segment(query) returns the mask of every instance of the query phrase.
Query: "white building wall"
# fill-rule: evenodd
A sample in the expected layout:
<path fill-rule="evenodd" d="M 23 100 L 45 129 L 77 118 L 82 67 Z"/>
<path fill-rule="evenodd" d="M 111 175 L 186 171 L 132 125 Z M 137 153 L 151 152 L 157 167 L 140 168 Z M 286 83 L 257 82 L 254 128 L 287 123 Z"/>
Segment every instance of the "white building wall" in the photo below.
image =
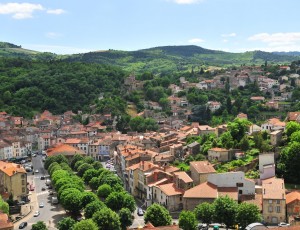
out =
<path fill-rule="evenodd" d="M 231 173 L 226 173 L 212 174 L 208 175 L 208 182 L 209 182 L 219 187 L 237 187 L 237 183 L 242 183 L 243 185 L 244 186 L 237 188 L 240 190 L 242 190 L 242 194 L 255 194 L 255 184 L 253 181 L 247 180 L 246 181 L 244 172 L 229 172 Z"/>

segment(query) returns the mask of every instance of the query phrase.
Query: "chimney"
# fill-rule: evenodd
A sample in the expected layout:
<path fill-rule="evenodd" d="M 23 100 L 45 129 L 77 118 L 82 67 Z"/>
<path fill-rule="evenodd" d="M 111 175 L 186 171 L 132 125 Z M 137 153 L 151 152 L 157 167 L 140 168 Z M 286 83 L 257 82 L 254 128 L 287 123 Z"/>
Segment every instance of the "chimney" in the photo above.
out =
<path fill-rule="evenodd" d="M 263 192 L 265 193 L 263 194 L 266 194 L 265 188 Z"/>

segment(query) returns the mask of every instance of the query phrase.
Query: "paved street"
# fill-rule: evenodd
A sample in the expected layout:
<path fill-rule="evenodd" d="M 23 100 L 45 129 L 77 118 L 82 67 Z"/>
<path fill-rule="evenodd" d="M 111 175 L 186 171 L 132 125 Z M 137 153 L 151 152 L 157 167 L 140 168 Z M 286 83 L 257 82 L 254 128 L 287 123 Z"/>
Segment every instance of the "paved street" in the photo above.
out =
<path fill-rule="evenodd" d="M 23 229 L 31 229 L 32 224 L 36 223 L 38 221 L 44 221 L 46 224 L 49 230 L 54 230 L 56 223 L 66 216 L 63 208 L 59 205 L 51 205 L 51 197 L 47 188 L 45 184 L 45 180 L 40 179 L 41 176 L 49 176 L 43 166 L 42 156 L 38 155 L 38 156 L 32 158 L 32 163 L 34 171 L 39 169 L 39 173 L 35 173 L 33 176 L 31 173 L 28 173 L 28 182 L 34 184 L 35 190 L 31 192 L 30 198 L 31 200 L 30 204 L 33 208 L 32 212 L 27 216 L 21 220 L 20 220 L 14 224 L 14 229 L 18 229 L 20 223 L 24 221 L 28 222 L 28 226 Z M 33 216 L 35 211 L 40 210 L 40 214 L 37 218 Z M 44 207 L 39 209 L 39 204 L 43 201 Z M 42 187 L 46 188 L 46 190 L 42 192 Z"/>

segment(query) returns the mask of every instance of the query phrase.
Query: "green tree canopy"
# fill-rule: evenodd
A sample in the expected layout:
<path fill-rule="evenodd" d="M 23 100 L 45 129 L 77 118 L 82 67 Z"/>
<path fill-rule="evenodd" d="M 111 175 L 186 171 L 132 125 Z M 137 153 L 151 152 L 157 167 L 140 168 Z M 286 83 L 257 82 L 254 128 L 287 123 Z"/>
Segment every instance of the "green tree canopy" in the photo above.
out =
<path fill-rule="evenodd" d="M 68 230 L 72 229 L 72 228 L 76 222 L 73 218 L 69 217 L 66 217 L 64 218 L 58 222 L 57 227 L 60 230 Z"/>
<path fill-rule="evenodd" d="M 85 219 L 87 220 L 82 220 L 79 222 L 75 224 L 74 225 L 72 229 L 73 230 L 98 230 L 97 224 L 92 220 L 90 219 Z"/>
<path fill-rule="evenodd" d="M 42 221 L 39 221 L 34 224 L 32 226 L 31 230 L 47 230 L 46 224 Z"/>
<path fill-rule="evenodd" d="M 243 202 L 238 205 L 237 215 L 236 216 L 236 220 L 240 227 L 242 227 L 242 229 L 245 229 L 247 225 L 252 224 L 250 223 L 258 222 L 262 221 L 262 217 L 259 210 L 257 206 L 253 204 Z"/>
<path fill-rule="evenodd" d="M 238 208 L 238 206 L 237 202 L 230 198 L 226 195 L 225 197 L 222 196 L 218 198 L 214 201 L 214 205 L 215 209 L 214 214 L 214 218 L 217 222 L 225 224 L 227 228 L 234 225 L 236 222 L 236 216 Z"/>
<path fill-rule="evenodd" d="M 92 218 L 93 214 L 98 211 L 102 209 L 107 207 L 102 201 L 98 200 L 97 200 L 95 201 L 94 201 L 90 203 L 86 206 L 84 210 L 84 214 L 86 219 L 91 218 Z"/>
<path fill-rule="evenodd" d="M 120 230 L 121 228 L 120 218 L 119 217 L 115 212 L 108 208 L 104 208 L 94 213 L 92 218 L 93 220 L 97 225 L 99 230 Z"/>
<path fill-rule="evenodd" d="M 194 210 L 196 217 L 198 220 L 208 224 L 212 222 L 214 215 L 214 205 L 206 202 L 205 202 L 196 206 Z"/>
<path fill-rule="evenodd" d="M 155 226 L 163 226 L 170 225 L 172 222 L 172 218 L 168 210 L 164 207 L 156 203 L 155 203 L 148 207 L 145 213 L 144 218 L 145 223 L 150 222 Z"/>
<path fill-rule="evenodd" d="M 111 186 L 107 184 L 102 184 L 104 185 L 99 186 L 97 192 L 97 194 L 99 198 L 103 198 L 106 199 L 110 194 L 113 190 L 112 190 Z"/>
<path fill-rule="evenodd" d="M 182 210 L 179 216 L 179 227 L 185 230 L 195 230 L 197 226 L 197 220 L 195 215 L 192 211 L 188 211 Z"/>
<path fill-rule="evenodd" d="M 133 221 L 133 216 L 131 212 L 128 208 L 122 208 L 119 212 L 118 214 L 120 219 L 121 225 L 122 230 L 126 230 L 127 228 L 128 227 L 132 225 Z"/>

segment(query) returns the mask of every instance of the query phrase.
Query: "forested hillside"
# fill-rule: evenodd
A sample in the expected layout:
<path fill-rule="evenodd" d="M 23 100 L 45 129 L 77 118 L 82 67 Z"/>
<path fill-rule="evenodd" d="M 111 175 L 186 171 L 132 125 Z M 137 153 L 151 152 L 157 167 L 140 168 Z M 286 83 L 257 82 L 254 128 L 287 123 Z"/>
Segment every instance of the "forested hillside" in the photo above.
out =
<path fill-rule="evenodd" d="M 35 113 L 47 109 L 54 113 L 62 113 L 68 110 L 74 111 L 88 109 L 91 103 L 98 98 L 100 93 L 115 95 L 119 95 L 122 84 L 124 79 L 125 73 L 118 68 L 99 64 L 72 63 L 57 61 L 45 62 L 47 61 L 31 61 L 19 59 L 12 59 L 0 58 L 0 111 L 6 111 L 9 113 L 30 117 Z"/>
<path fill-rule="evenodd" d="M 128 71 L 141 73 L 145 71 L 150 71 L 154 73 L 168 73 L 181 71 L 189 71 L 192 69 L 199 70 L 204 66 L 212 66 L 223 67 L 237 65 L 261 65 L 266 61 L 274 63 L 287 63 L 299 59 L 299 56 L 292 56 L 259 51 L 255 51 L 240 53 L 232 53 L 206 49 L 196 46 L 166 46 L 162 47 L 158 47 L 135 51 L 124 51 L 112 50 L 97 52 L 93 52 L 81 54 L 71 55 L 66 58 L 67 61 L 76 61 L 92 63 L 100 63 L 117 65 Z"/>

